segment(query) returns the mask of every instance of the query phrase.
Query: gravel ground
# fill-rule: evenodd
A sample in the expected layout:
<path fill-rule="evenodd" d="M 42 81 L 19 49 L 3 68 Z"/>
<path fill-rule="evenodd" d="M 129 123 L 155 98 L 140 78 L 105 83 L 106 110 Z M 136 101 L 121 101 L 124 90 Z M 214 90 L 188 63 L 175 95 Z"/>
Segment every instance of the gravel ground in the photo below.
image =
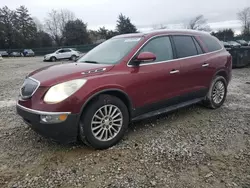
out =
<path fill-rule="evenodd" d="M 125 137 L 119 144 L 107 150 L 97 151 L 78 144 L 70 145 L 59 145 L 41 137 L 27 127 L 15 113 L 15 100 L 24 77 L 31 71 L 52 63 L 43 63 L 41 57 L 29 58 L 6 59 L 0 62 L 0 181 L 0 187 L 82 187 L 173 187 L 200 188 L 204 187 L 219 188 L 229 187 L 250 188 L 250 68 L 238 69 L 233 70 L 233 79 L 230 85 L 226 102 L 220 109 L 210 110 L 198 105 L 193 106 L 176 111 L 167 115 L 163 115 L 132 124 Z"/>

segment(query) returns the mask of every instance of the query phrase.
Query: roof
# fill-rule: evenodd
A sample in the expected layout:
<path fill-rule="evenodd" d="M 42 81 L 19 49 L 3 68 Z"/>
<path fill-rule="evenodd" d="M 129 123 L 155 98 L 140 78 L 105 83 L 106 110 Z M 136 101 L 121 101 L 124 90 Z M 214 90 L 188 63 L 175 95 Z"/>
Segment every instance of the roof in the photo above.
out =
<path fill-rule="evenodd" d="M 133 33 L 120 35 L 113 37 L 116 38 L 133 37 L 141 37 L 151 35 L 168 34 L 183 34 L 188 35 L 186 34 L 195 35 L 210 35 L 210 33 L 204 31 L 200 31 L 187 29 L 161 29 L 159 30 L 154 30 L 146 32 L 138 33 Z"/>

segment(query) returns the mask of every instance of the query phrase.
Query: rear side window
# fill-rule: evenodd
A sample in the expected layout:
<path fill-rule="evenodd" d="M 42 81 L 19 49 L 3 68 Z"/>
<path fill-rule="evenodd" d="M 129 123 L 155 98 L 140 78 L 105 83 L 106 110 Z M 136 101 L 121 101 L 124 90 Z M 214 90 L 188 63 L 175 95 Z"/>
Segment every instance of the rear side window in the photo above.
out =
<path fill-rule="evenodd" d="M 191 36 L 173 36 L 173 40 L 175 45 L 176 50 L 176 54 L 178 58 L 182 58 L 197 55 L 198 53 L 195 44 Z"/>
<path fill-rule="evenodd" d="M 205 46 L 208 50 L 208 52 L 211 52 L 216 51 L 222 49 L 222 46 L 217 41 L 214 37 L 207 35 L 209 36 L 200 36 L 201 39 Z"/>
<path fill-rule="evenodd" d="M 155 54 L 156 56 L 156 60 L 153 62 L 165 61 L 173 59 L 173 53 L 171 43 L 169 37 L 165 36 L 163 37 L 158 37 L 151 40 L 142 48 L 140 52 L 151 52 Z"/>
<path fill-rule="evenodd" d="M 64 52 L 71 52 L 71 50 L 69 49 L 64 49 Z"/>
<path fill-rule="evenodd" d="M 194 37 L 193 38 L 193 39 L 195 43 L 197 50 L 198 54 L 202 54 L 203 52 L 203 51 L 200 45 Z"/>

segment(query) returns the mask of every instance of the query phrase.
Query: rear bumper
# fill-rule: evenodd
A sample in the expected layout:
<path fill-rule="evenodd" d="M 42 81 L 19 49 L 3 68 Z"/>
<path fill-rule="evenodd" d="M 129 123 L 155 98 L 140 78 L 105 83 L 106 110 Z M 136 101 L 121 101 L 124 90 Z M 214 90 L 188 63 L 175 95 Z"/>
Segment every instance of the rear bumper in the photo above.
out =
<path fill-rule="evenodd" d="M 43 136 L 64 144 L 74 142 L 77 140 L 78 126 L 78 114 L 69 114 L 66 120 L 62 122 L 58 123 L 51 124 L 45 123 L 40 120 L 40 116 L 42 115 L 46 115 L 50 112 L 43 112 L 30 109 L 29 109 L 18 104 L 17 103 L 16 109 L 18 114 L 23 118 L 24 122 L 30 126 L 34 131 Z"/>

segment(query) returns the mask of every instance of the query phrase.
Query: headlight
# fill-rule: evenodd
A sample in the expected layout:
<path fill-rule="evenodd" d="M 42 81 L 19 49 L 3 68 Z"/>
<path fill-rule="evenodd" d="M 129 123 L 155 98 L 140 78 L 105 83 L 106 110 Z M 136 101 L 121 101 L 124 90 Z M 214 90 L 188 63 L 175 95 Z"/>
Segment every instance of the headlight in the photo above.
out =
<path fill-rule="evenodd" d="M 58 103 L 64 100 L 70 96 L 83 86 L 86 82 L 86 80 L 84 79 L 76 79 L 78 80 L 73 80 L 62 83 L 56 85 L 51 87 L 46 94 L 44 98 L 44 101 L 47 103 Z"/>

